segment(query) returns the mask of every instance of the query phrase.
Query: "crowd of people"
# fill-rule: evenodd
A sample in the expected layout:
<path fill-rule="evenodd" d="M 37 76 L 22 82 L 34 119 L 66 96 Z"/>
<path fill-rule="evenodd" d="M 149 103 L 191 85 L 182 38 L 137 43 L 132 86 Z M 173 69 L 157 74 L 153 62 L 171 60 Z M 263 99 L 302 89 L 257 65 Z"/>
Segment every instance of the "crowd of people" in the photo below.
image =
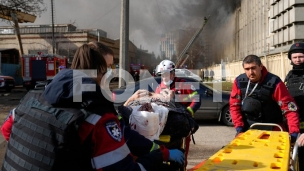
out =
<path fill-rule="evenodd" d="M 200 76 L 202 79 L 202 81 L 207 81 L 205 82 L 211 81 L 212 82 L 214 78 L 214 74 L 215 74 L 213 70 L 212 69 L 208 70 L 208 69 L 203 70 L 205 69 L 201 69 L 200 72 Z"/>
<path fill-rule="evenodd" d="M 1 129 L 3 135 L 8 142 L 7 149 L 1 170 L 112 170 L 159 170 L 165 161 L 174 161 L 186 168 L 191 137 L 187 135 L 185 152 L 176 148 L 169 148 L 148 139 L 131 129 L 127 123 L 116 111 L 110 97 L 102 91 L 111 73 L 114 54 L 110 48 L 99 42 L 92 42 L 84 44 L 78 48 L 74 56 L 71 67 L 67 69 L 62 69 L 46 87 L 44 91 L 31 91 L 23 98 L 18 106 L 10 112 Z M 304 102 L 304 43 L 296 43 L 291 46 L 288 55 L 293 67 L 286 77 L 284 82 L 276 75 L 269 72 L 256 55 L 249 55 L 244 58 L 242 65 L 244 73 L 239 75 L 234 81 L 230 97 L 230 112 L 237 136 L 248 130 L 253 123 L 277 123 L 290 135 L 292 143 L 297 143 L 300 147 L 304 146 L 304 115 L 304 110 L 298 105 Z M 162 81 L 155 92 L 155 96 L 162 96 L 165 89 L 170 99 L 177 98 L 182 94 L 187 94 L 186 98 L 178 100 L 185 108 L 190 117 L 194 117 L 194 113 L 200 108 L 201 102 L 193 97 L 197 92 L 191 85 L 187 88 L 184 84 L 186 81 L 175 76 L 175 63 L 169 60 L 163 60 L 158 66 L 155 72 L 161 76 Z M 201 69 L 201 76 L 204 81 L 212 81 L 214 76 L 213 70 Z M 299 152 L 300 168 L 304 170 L 304 149 L 300 148 Z M 139 90 L 132 95 L 131 99 L 140 98 L 143 91 Z M 268 130 L 277 130 L 269 126 Z"/>

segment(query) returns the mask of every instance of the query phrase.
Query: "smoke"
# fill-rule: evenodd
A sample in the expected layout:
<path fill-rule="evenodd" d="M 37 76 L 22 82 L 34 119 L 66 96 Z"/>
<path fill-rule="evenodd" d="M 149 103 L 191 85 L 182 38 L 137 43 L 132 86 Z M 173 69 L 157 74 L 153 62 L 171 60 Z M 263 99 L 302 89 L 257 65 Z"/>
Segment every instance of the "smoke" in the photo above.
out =
<path fill-rule="evenodd" d="M 206 26 L 206 30 L 209 30 L 208 34 L 212 38 L 211 42 L 213 47 L 220 43 L 227 41 L 233 37 L 233 32 L 229 32 L 235 27 L 228 23 L 232 23 L 231 17 L 233 17 L 234 10 L 239 4 L 241 0 L 168 0 L 130 0 L 130 39 L 138 48 L 141 46 L 150 52 L 154 52 L 157 56 L 159 53 L 160 40 L 161 35 L 172 30 L 179 29 L 183 29 L 190 27 L 199 28 L 202 24 L 205 16 L 211 16 Z M 119 39 L 120 29 L 120 22 L 121 0 L 63 0 L 54 0 L 55 6 L 55 20 L 56 24 L 64 24 L 68 23 L 73 24 L 79 28 L 84 29 L 96 28 L 101 29 L 107 32 L 110 39 Z M 47 12 L 43 13 L 41 17 L 37 18 L 35 24 L 51 24 L 51 9 L 50 2 L 47 0 Z"/>
<path fill-rule="evenodd" d="M 131 7 L 132 12 L 130 12 L 130 39 L 134 41 L 136 45 L 141 44 L 146 48 L 153 51 L 157 54 L 159 54 L 159 47 L 160 43 L 159 40 L 162 34 L 176 29 L 195 28 L 199 29 L 199 28 L 203 23 L 204 17 L 211 16 L 205 28 L 207 29 L 200 33 L 209 35 L 206 41 L 210 44 L 209 47 L 216 47 L 219 43 L 226 42 L 233 42 L 234 24 L 233 15 L 236 8 L 240 3 L 241 0 L 214 0 L 210 1 L 194 0 L 189 1 L 185 0 L 156 0 L 152 1 L 142 0 L 132 0 Z M 209 57 L 216 60 L 217 63 L 223 55 L 213 52 L 219 49 L 210 49 Z M 132 10 L 132 6 L 135 10 Z"/>

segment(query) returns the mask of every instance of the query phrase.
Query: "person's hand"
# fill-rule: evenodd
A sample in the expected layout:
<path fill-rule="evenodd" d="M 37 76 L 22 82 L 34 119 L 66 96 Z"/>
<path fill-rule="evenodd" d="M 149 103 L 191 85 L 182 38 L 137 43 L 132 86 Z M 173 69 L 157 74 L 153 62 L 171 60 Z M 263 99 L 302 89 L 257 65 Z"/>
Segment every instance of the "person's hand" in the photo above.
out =
<path fill-rule="evenodd" d="M 169 150 L 169 160 L 171 160 L 177 162 L 182 165 L 183 165 L 185 160 L 184 153 L 181 151 L 177 149 L 171 149 L 173 150 Z"/>
<path fill-rule="evenodd" d="M 300 133 L 291 133 L 290 136 L 291 143 L 295 143 L 298 137 L 298 134 Z"/>
<path fill-rule="evenodd" d="M 236 128 L 236 133 L 235 137 L 236 137 L 240 136 L 243 132 L 243 127 L 240 126 Z"/>
<path fill-rule="evenodd" d="M 299 146 L 300 147 L 304 146 L 304 134 L 301 134 L 297 140 L 298 141 L 296 141 Z"/>
<path fill-rule="evenodd" d="M 140 89 L 136 91 L 124 104 L 124 106 L 127 106 L 129 102 L 133 101 L 142 97 L 151 96 L 152 96 L 152 93 L 151 93 L 147 90 Z"/>
<path fill-rule="evenodd" d="M 147 96 L 151 96 L 151 93 L 147 90 L 140 89 L 138 90 L 130 97 L 135 99 Z"/>

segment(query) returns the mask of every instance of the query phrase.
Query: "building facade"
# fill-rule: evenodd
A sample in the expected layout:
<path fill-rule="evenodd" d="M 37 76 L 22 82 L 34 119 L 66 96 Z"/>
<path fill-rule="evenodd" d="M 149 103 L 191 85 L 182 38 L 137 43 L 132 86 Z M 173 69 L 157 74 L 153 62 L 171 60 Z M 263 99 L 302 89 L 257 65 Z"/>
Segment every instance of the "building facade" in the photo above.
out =
<path fill-rule="evenodd" d="M 304 0 L 270 0 L 270 4 L 269 17 L 270 20 L 269 29 L 272 34 L 270 40 L 270 45 L 276 48 L 283 47 L 294 43 L 299 42 L 304 40 L 304 14 L 303 16 L 304 8 Z"/>
<path fill-rule="evenodd" d="M 160 54 L 162 58 L 166 58 L 171 60 L 173 55 L 178 55 L 179 53 L 179 46 L 180 42 L 178 42 L 182 40 L 184 34 L 184 30 L 178 29 L 179 30 L 172 31 L 168 33 L 164 34 L 161 35 L 160 44 Z"/>
<path fill-rule="evenodd" d="M 296 42 L 300 42 L 304 40 L 304 0 L 249 0 L 251 1 L 246 0 L 241 2 L 241 6 L 235 11 L 236 25 L 235 38 L 236 42 L 235 47 L 236 56 L 235 59 L 240 60 L 250 54 L 255 54 L 259 56 L 263 56 L 276 53 L 287 52 L 292 44 Z"/>
<path fill-rule="evenodd" d="M 54 37 L 55 53 L 63 56 L 67 56 L 69 60 L 67 61 L 71 62 L 76 51 L 78 47 L 85 43 L 92 41 L 98 41 L 110 47 L 114 52 L 114 63 L 119 65 L 119 39 L 114 40 L 107 38 L 107 34 L 105 31 L 98 29 L 77 29 L 74 25 L 68 24 L 59 24 L 55 25 L 54 32 Z M 51 25 L 30 25 L 28 26 L 20 26 L 20 31 L 24 54 L 37 54 L 37 52 L 41 52 L 45 54 L 53 54 L 53 42 L 52 29 Z M 13 49 L 11 48 L 19 49 L 18 43 L 15 34 L 14 28 L 5 26 L 0 27 L 0 49 Z M 129 61 L 134 62 L 143 57 L 137 55 L 141 55 L 144 53 L 137 53 L 138 48 L 130 41 L 129 44 Z M 145 52 L 145 57 L 149 58 L 153 54 Z M 151 61 L 149 59 L 143 61 Z"/>

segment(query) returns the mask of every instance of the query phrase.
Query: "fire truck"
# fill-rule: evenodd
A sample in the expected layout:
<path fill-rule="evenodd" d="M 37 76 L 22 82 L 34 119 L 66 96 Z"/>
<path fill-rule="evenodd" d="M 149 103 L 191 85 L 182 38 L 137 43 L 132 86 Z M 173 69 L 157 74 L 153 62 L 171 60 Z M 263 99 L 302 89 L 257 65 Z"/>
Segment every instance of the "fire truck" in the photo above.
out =
<path fill-rule="evenodd" d="M 138 81 L 139 79 L 140 74 L 140 70 L 147 70 L 147 67 L 145 65 L 139 64 L 130 64 L 130 73 L 133 77 L 135 81 Z"/>
<path fill-rule="evenodd" d="M 37 55 L 33 54 L 25 55 L 22 56 L 22 69 L 23 85 L 27 90 L 32 89 L 33 89 L 38 81 L 45 81 L 50 80 L 62 69 L 67 68 L 67 57 L 58 55 L 48 54 L 44 54 L 38 53 Z"/>

